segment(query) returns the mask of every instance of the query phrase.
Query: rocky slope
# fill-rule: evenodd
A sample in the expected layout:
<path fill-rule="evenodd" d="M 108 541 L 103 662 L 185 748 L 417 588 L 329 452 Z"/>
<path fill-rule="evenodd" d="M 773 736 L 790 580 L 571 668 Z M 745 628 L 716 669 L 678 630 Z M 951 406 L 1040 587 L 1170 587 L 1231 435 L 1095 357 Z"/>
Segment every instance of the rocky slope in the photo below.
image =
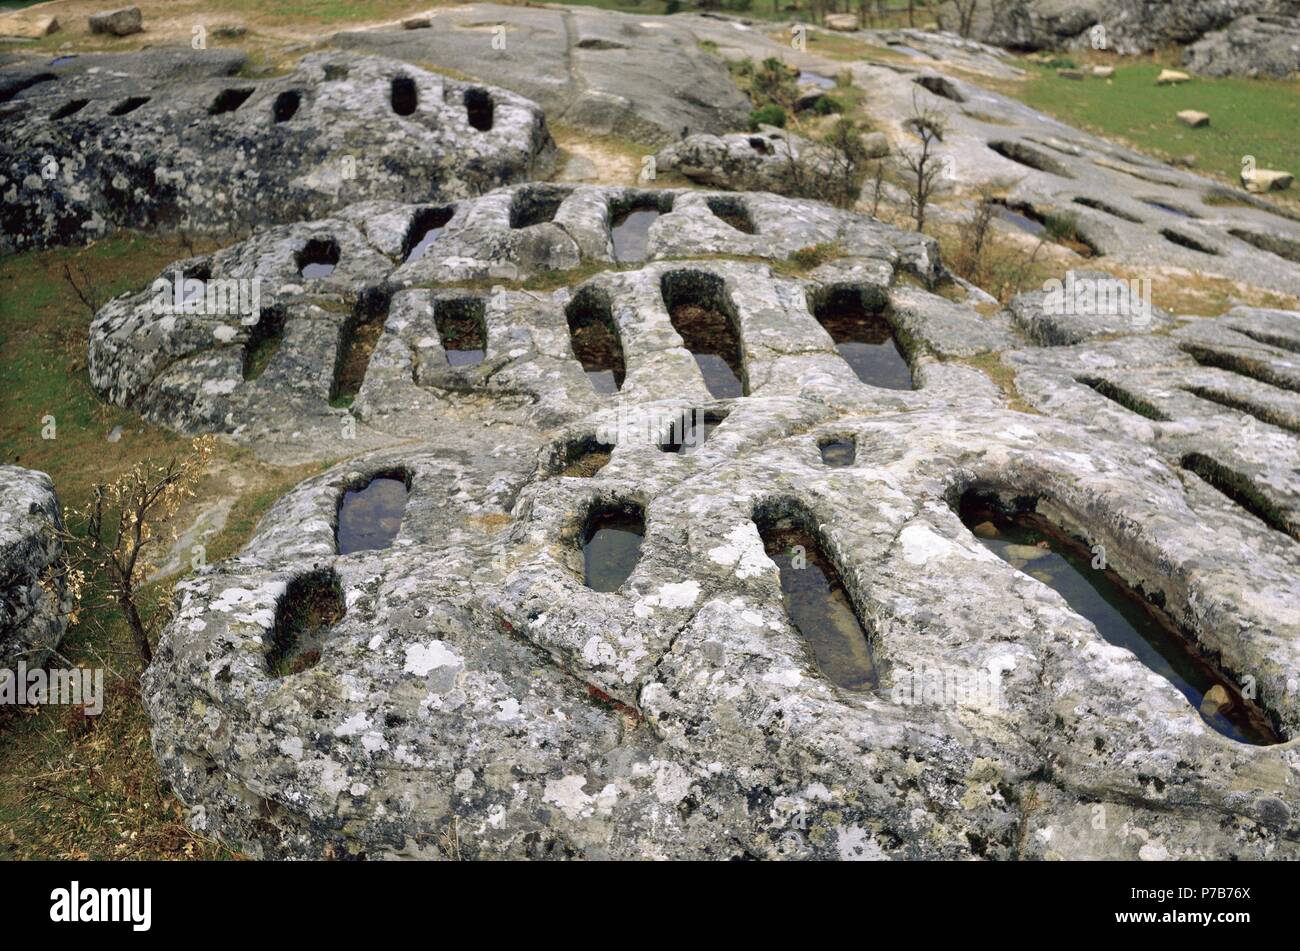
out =
<path fill-rule="evenodd" d="M 1300 27 L 1300 4 L 1291 0 L 1072 0 L 1017 0 L 991 4 L 980 18 L 983 40 L 1016 50 L 1104 48 L 1123 54 L 1151 52 L 1174 45 L 1191 45 L 1185 55 L 1186 64 L 1211 75 L 1286 76 L 1300 70 L 1300 51 L 1294 42 Z"/>
<path fill-rule="evenodd" d="M 240 556 L 188 580 L 145 685 L 158 759 L 205 829 L 258 856 L 877 858 L 1283 857 L 1295 854 L 1294 744 L 1253 746 L 1218 734 L 1171 684 L 1100 635 L 1046 585 L 989 554 L 957 516 L 955 501 L 972 487 L 1036 502 L 1058 522 L 1108 551 L 1114 568 L 1170 610 L 1227 669 L 1252 678 L 1284 737 L 1300 726 L 1293 672 L 1300 621 L 1296 542 L 1236 506 L 1174 461 L 1193 444 L 1230 464 L 1221 429 L 1169 426 L 1169 444 L 1152 456 L 1152 440 L 1083 411 L 1102 399 L 1091 387 L 1025 386 L 1049 416 L 1010 412 L 986 377 L 952 358 L 1004 350 L 1023 375 L 1091 365 L 1068 349 L 1024 347 L 1031 310 L 987 316 L 926 290 L 942 273 L 927 240 L 814 204 L 744 195 L 759 237 L 747 256 L 781 258 L 814 239 L 839 235 L 849 253 L 800 278 L 781 277 L 764 263 L 716 258 L 749 239 L 706 218 L 708 195 L 682 193 L 652 227 L 650 261 L 638 270 L 604 273 L 551 294 L 494 289 L 485 302 L 486 351 L 476 370 L 452 367 L 437 316 L 449 289 L 396 291 L 356 407 L 409 428 L 412 444 L 359 456 L 303 484 L 274 507 Z M 803 524 L 832 559 L 869 641 L 879 685 L 851 690 L 830 679 L 784 610 L 777 568 L 765 551 L 757 523 L 776 515 Z M 908 357 L 914 389 L 881 388 L 857 377 L 821 325 L 822 305 L 833 292 L 851 293 L 883 316 Z M 646 533 L 632 574 L 612 592 L 586 586 L 580 544 L 594 514 L 612 508 L 642 512 Z M 721 307 L 739 346 L 739 394 L 715 397 L 679 326 L 682 305 Z M 410 490 L 386 547 L 342 550 L 342 499 L 380 477 L 399 478 Z M 574 301 L 601 302 L 621 345 L 627 374 L 613 394 L 584 374 L 570 320 Z M 1294 489 L 1295 432 L 1256 420 L 1274 462 L 1242 473 L 1285 500 Z M 611 191 L 575 189 L 560 206 L 573 242 L 605 237 Z M 306 592 L 333 605 L 305 666 L 285 670 L 282 660 Z M 664 452 L 676 418 L 694 409 L 717 423 L 693 453 Z M 418 263 L 433 274 L 465 258 L 451 227 Z M 1165 346 L 1156 326 L 1130 326 L 1120 349 Z M 1233 324 L 1260 334 L 1300 316 L 1240 314 Z M 821 447 L 851 442 L 856 461 L 829 467 Z M 502 240 L 482 264 L 506 270 L 520 263 Z M 934 679 L 987 690 L 930 691 Z"/>
<path fill-rule="evenodd" d="M 62 565 L 63 544 L 53 533 L 63 522 L 51 480 L 43 473 L 6 465 L 0 467 L 0 670 L 13 670 L 20 660 L 30 669 L 44 665 L 63 638 L 71 605 L 67 596 Z"/>
<path fill-rule="evenodd" d="M 2 70 L 12 91 L 0 124 L 0 222 L 4 222 L 0 250 L 10 251 L 88 240 L 122 227 L 197 233 L 230 233 L 263 225 L 318 217 L 367 198 L 416 201 L 460 199 L 545 172 L 554 149 L 538 107 L 504 90 L 457 82 L 424 70 L 379 59 L 334 52 L 308 55 L 292 74 L 256 81 L 229 74 L 241 61 L 229 56 L 203 60 L 216 75 L 178 83 L 164 67 L 174 58 L 73 56 L 56 70 L 16 64 Z"/>

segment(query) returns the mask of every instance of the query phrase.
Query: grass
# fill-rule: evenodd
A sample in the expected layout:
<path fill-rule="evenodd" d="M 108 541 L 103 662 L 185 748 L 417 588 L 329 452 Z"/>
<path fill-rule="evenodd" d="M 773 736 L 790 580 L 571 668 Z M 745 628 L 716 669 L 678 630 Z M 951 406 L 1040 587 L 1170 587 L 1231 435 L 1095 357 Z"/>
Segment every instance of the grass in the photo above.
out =
<path fill-rule="evenodd" d="M 141 859 L 230 857 L 226 848 L 187 830 L 183 806 L 169 790 L 150 751 L 148 726 L 134 682 L 135 656 L 129 632 L 115 609 L 98 603 L 99 579 L 91 579 L 89 596 L 62 644 L 60 665 L 104 667 L 104 712 L 92 719 L 69 707 L 0 708 L 0 858 Z M 0 460 L 49 472 L 65 508 L 84 505 L 95 482 L 111 481 L 141 460 L 163 460 L 189 450 L 189 440 L 141 421 L 133 412 L 101 403 L 90 385 L 85 364 L 90 313 L 64 279 L 65 264 L 101 299 L 147 285 L 168 263 L 195 253 L 183 240 L 124 234 L 83 247 L 12 255 L 0 260 L 0 378 Z M 205 544 L 209 563 L 232 556 L 249 537 L 262 514 L 293 485 L 326 466 L 318 464 L 275 470 L 255 460 L 247 449 L 219 443 L 213 467 L 239 474 L 244 484 L 221 533 Z M 151 584 L 141 591 L 145 612 L 170 602 L 174 579 Z M 201 481 L 196 505 L 229 488 L 216 471 Z M 43 418 L 54 417 L 54 439 L 42 438 Z M 121 426 L 121 438 L 108 443 L 107 434 Z"/>
<path fill-rule="evenodd" d="M 100 302 L 148 283 L 169 263 L 190 254 L 178 239 L 149 239 L 127 233 L 85 247 L 13 255 L 0 262 L 0 364 L 6 384 L 0 391 L 0 461 L 48 471 L 59 486 L 64 504 L 76 506 L 84 502 L 92 477 L 110 478 L 127 470 L 136 460 L 185 451 L 187 440 L 143 423 L 135 413 L 102 403 L 91 389 L 85 367 L 90 314 L 66 284 L 62 269 L 67 266 L 89 283 Z M 54 417 L 55 439 L 41 438 L 46 418 Z M 105 442 L 109 432 L 121 425 L 123 437 L 115 443 Z"/>
<path fill-rule="evenodd" d="M 1083 81 L 1061 80 L 1047 64 L 1023 61 L 1031 76 L 1026 82 L 992 84 L 1032 106 L 1069 123 L 1130 145 L 1164 160 L 1195 154 L 1197 170 L 1237 184 L 1244 155 L 1253 155 L 1259 168 L 1280 168 L 1300 173 L 1300 152 L 1295 131 L 1300 128 L 1300 81 L 1196 77 L 1184 84 L 1157 87 L 1154 80 L 1165 64 L 1152 58 L 1136 62 L 1110 61 L 1117 71 L 1111 81 L 1091 77 Z M 1212 116 L 1210 126 L 1194 130 L 1176 122 L 1176 112 L 1189 109 L 1206 112 Z"/>
<path fill-rule="evenodd" d="M 984 353 L 969 357 L 952 359 L 948 362 L 964 365 L 980 371 L 998 387 L 1002 394 L 1008 408 L 1014 411 L 1035 415 L 1042 415 L 1039 411 L 1023 399 L 1015 384 L 1016 370 L 1002 362 L 1000 353 Z"/>

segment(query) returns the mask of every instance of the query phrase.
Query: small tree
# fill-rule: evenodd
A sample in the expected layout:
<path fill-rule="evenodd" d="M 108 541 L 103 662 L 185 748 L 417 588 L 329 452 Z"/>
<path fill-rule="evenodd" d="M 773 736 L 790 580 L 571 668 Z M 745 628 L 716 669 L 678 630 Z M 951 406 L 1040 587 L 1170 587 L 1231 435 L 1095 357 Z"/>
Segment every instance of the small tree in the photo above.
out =
<path fill-rule="evenodd" d="M 64 262 L 63 269 L 64 282 L 69 286 L 75 296 L 88 311 L 92 320 L 103 305 L 109 299 L 109 295 L 94 277 L 83 268 L 79 262 Z"/>
<path fill-rule="evenodd" d="M 969 227 L 962 231 L 963 242 L 958 255 L 958 261 L 955 268 L 959 274 L 978 286 L 983 286 L 985 253 L 989 240 L 990 231 L 997 203 L 997 198 L 991 185 L 985 184 L 979 188 L 979 199 L 974 210 Z"/>
<path fill-rule="evenodd" d="M 873 177 L 872 192 L 871 209 L 870 213 L 872 217 L 878 217 L 880 202 L 882 197 L 884 180 L 884 165 L 883 161 L 877 160 L 875 164 Z"/>
<path fill-rule="evenodd" d="M 853 119 L 842 117 L 838 118 L 822 142 L 833 151 L 833 173 L 826 183 L 825 195 L 828 201 L 840 207 L 851 208 L 855 205 L 860 194 L 869 156 L 864 137 L 866 127 Z"/>
<path fill-rule="evenodd" d="M 901 158 L 910 173 L 912 192 L 912 210 L 917 232 L 924 230 L 927 208 L 942 170 L 942 159 L 937 153 L 937 146 L 943 139 L 945 128 L 942 116 L 927 109 L 922 110 L 913 99 L 913 115 L 905 124 L 920 138 L 921 146 L 917 151 L 902 151 Z"/>
<path fill-rule="evenodd" d="M 67 512 L 61 535 L 69 555 L 69 569 L 78 576 L 99 575 L 108 589 L 106 599 L 118 605 L 129 627 L 143 668 L 152 662 L 151 636 L 159 629 L 167 611 L 158 609 L 146 621 L 141 612 L 138 591 L 152 569 L 147 552 L 158 543 L 157 527 L 167 523 L 194 493 L 194 487 L 214 448 L 215 438 L 207 436 L 193 440 L 191 453 L 183 458 L 175 457 L 164 465 L 139 463 L 116 481 L 94 485 L 91 500 L 83 510 Z"/>

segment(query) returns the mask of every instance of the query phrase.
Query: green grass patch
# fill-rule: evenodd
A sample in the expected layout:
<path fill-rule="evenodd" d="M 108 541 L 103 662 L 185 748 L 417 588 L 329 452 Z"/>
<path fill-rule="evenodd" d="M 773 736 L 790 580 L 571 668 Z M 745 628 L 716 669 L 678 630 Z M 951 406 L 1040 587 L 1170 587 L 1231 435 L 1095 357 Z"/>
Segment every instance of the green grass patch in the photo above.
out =
<path fill-rule="evenodd" d="M 1111 81 L 1090 77 L 1078 82 L 1057 77 L 1050 65 L 1021 60 L 1032 76 L 1027 82 L 999 87 L 1035 108 L 1109 138 L 1121 140 L 1164 160 L 1191 154 L 1196 156 L 1196 169 L 1237 183 L 1244 156 L 1253 155 L 1260 168 L 1280 168 L 1300 173 L 1300 151 L 1295 130 L 1300 129 L 1300 81 L 1197 77 L 1181 85 L 1156 86 L 1155 78 L 1163 67 L 1158 61 L 1118 65 Z M 1210 126 L 1194 130 L 1176 122 L 1176 112 L 1192 109 L 1211 115 Z"/>
<path fill-rule="evenodd" d="M 0 708 L 0 859 L 97 859 L 230 858 L 230 850 L 187 829 L 185 809 L 165 783 L 150 750 L 149 727 L 133 677 L 138 664 L 132 639 L 116 605 L 105 604 L 103 578 L 89 578 L 77 620 L 70 625 L 60 651 L 68 664 L 104 669 L 104 712 L 95 718 L 66 707 Z M 65 264 L 97 302 L 146 286 L 171 262 L 210 248 L 192 248 L 180 239 L 121 234 L 84 247 L 26 253 L 0 258 L 0 378 L 0 459 L 50 473 L 64 508 L 84 506 L 94 483 L 112 481 L 138 462 L 160 461 L 189 452 L 190 440 L 143 421 L 131 412 L 99 401 L 85 371 L 90 312 L 64 277 Z M 197 492 L 222 491 L 223 474 L 238 473 L 248 486 L 232 507 L 223 530 L 205 545 L 210 563 L 233 555 L 247 541 L 264 512 L 293 485 L 326 467 L 324 462 L 275 471 L 256 461 L 247 449 L 219 443 L 210 487 L 202 478 Z M 170 602 L 175 578 L 142 587 L 141 610 L 147 615 Z M 45 417 L 54 417 L 54 439 L 44 439 Z M 122 436 L 112 443 L 106 437 L 119 425 Z"/>
<path fill-rule="evenodd" d="M 80 302 L 64 277 L 64 265 L 88 284 L 97 303 L 148 285 L 170 262 L 190 255 L 179 239 L 154 239 L 126 233 L 84 247 L 12 255 L 0 262 L 0 374 L 6 385 L 0 389 L 0 460 L 48 472 L 54 480 L 64 505 L 80 506 L 92 482 L 124 472 L 140 458 L 160 458 L 187 450 L 188 440 L 143 422 L 133 412 L 101 402 L 91 387 L 86 367 L 90 311 Z M 106 437 L 120 425 L 122 437 L 111 444 Z M 52 418 L 54 438 L 44 438 Z"/>

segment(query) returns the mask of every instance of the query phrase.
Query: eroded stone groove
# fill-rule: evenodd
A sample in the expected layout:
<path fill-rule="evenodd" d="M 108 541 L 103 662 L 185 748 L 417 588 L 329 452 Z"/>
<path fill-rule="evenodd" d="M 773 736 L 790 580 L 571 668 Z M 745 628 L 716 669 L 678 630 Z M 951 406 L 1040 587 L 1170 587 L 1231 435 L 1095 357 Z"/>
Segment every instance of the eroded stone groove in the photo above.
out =
<path fill-rule="evenodd" d="M 622 262 L 642 261 L 646 258 L 648 249 L 649 227 L 662 215 L 672 211 L 673 196 L 667 193 L 647 192 L 634 192 L 619 197 L 610 203 L 610 234 L 616 260 Z"/>
<path fill-rule="evenodd" d="M 510 209 L 510 228 L 520 229 L 551 222 L 557 213 L 561 204 L 568 196 L 569 190 L 561 186 L 549 185 L 533 185 L 517 191 L 514 195 Z"/>
<path fill-rule="evenodd" d="M 121 117 L 130 114 L 145 105 L 150 101 L 150 97 L 146 96 L 133 96 L 122 100 L 107 113 L 113 117 Z"/>
<path fill-rule="evenodd" d="M 577 292 L 565 309 L 573 352 L 597 393 L 610 394 L 618 392 L 622 387 L 626 373 L 623 350 L 611 310 L 608 294 L 595 285 L 586 285 Z"/>
<path fill-rule="evenodd" d="M 452 297 L 439 300 L 436 304 L 434 313 L 438 333 L 449 365 L 453 367 L 465 367 L 481 363 L 485 358 L 487 346 L 487 329 L 484 319 L 485 304 L 479 297 Z"/>
<path fill-rule="evenodd" d="M 74 99 L 69 101 L 50 114 L 50 120 L 59 120 L 74 115 L 89 103 L 89 99 Z"/>
<path fill-rule="evenodd" d="M 283 342 L 285 322 L 285 313 L 280 307 L 261 310 L 256 322 L 252 327 L 243 348 L 241 366 L 242 378 L 247 381 L 252 381 L 260 377 Z"/>
<path fill-rule="evenodd" d="M 838 286 L 815 296 L 813 303 L 813 315 L 832 337 L 838 351 L 864 384 L 892 389 L 911 389 L 913 385 L 910 367 L 894 336 L 893 328 L 883 312 L 883 305 L 873 306 L 872 291 L 864 287 Z"/>
<path fill-rule="evenodd" d="M 740 338 L 734 310 L 728 298 L 724 281 L 716 275 L 701 271 L 675 270 L 664 274 L 661 283 L 661 293 L 673 326 L 696 361 L 710 394 L 720 400 L 748 395 Z"/>
<path fill-rule="evenodd" d="M 596 592 L 613 592 L 621 588 L 635 569 L 638 562 L 645 533 L 645 515 L 641 505 L 629 500 L 598 504 L 590 510 L 581 533 L 584 584 Z"/>
<path fill-rule="evenodd" d="M 374 473 L 362 483 L 346 489 L 340 498 L 337 516 L 336 540 L 338 554 L 344 555 L 359 551 L 389 548 L 400 529 L 412 482 L 411 472 L 401 468 Z"/>
<path fill-rule="evenodd" d="M 672 421 L 667 439 L 658 445 L 662 451 L 683 455 L 691 453 L 703 446 L 715 429 L 725 421 L 728 414 L 720 411 L 691 409 Z"/>
<path fill-rule="evenodd" d="M 1045 172 L 1065 178 L 1076 177 L 1060 162 L 1043 152 L 1022 142 L 997 140 L 989 142 L 988 147 L 1005 158 L 1035 170 Z"/>
<path fill-rule="evenodd" d="M 287 121 L 293 118 L 297 113 L 301 103 L 301 94 L 296 90 L 287 90 L 278 94 L 274 100 L 272 109 L 274 121 L 278 123 Z"/>
<path fill-rule="evenodd" d="M 390 87 L 390 101 L 393 112 L 400 116 L 409 116 L 416 112 L 419 104 L 418 90 L 414 79 L 410 76 L 402 75 L 393 78 Z"/>
<path fill-rule="evenodd" d="M 820 535 L 811 516 L 803 506 L 788 498 L 764 503 L 755 509 L 754 518 L 765 552 L 777 565 L 784 604 L 791 621 L 809 646 L 822 673 L 834 684 L 847 690 L 870 690 L 879 684 L 868 636 L 844 587 L 834 564 L 825 552 Z"/>
<path fill-rule="evenodd" d="M 1107 202 L 1086 196 L 1079 196 L 1072 198 L 1073 202 L 1082 206 L 1102 211 L 1112 216 L 1137 224 L 1143 224 L 1142 219 Z"/>
<path fill-rule="evenodd" d="M 1170 418 L 1150 403 L 1111 381 L 1098 377 L 1079 377 L 1078 381 L 1094 390 L 1099 394 L 1132 412 L 1152 420 L 1168 422 Z"/>
<path fill-rule="evenodd" d="M 929 75 L 916 78 L 916 83 L 934 94 L 958 103 L 966 103 L 966 98 L 958 90 L 954 83 L 944 77 L 935 75 Z"/>
<path fill-rule="evenodd" d="M 745 234 L 757 234 L 757 229 L 744 199 L 730 196 L 719 196 L 707 199 L 708 206 L 715 216 L 735 230 Z"/>
<path fill-rule="evenodd" d="M 582 478 L 592 478 L 609 463 L 614 448 L 613 444 L 602 442 L 593 435 L 565 441 L 553 452 L 548 469 L 554 475 Z"/>
<path fill-rule="evenodd" d="M 334 370 L 334 380 L 331 392 L 331 403 L 337 406 L 350 406 L 361 389 L 375 348 L 384 330 L 389 308 L 389 296 L 378 288 L 371 288 L 359 295 L 350 319 L 343 326 L 341 344 Z"/>
<path fill-rule="evenodd" d="M 1202 453 L 1189 453 L 1182 458 L 1180 465 L 1186 470 L 1195 474 L 1271 528 L 1300 539 L 1300 523 L 1295 523 L 1288 519 L 1268 497 L 1245 476 Z"/>
<path fill-rule="evenodd" d="M 1199 219 L 1201 216 L 1185 208 L 1160 199 L 1150 198 L 1140 198 L 1141 201 L 1149 206 L 1185 219 Z"/>
<path fill-rule="evenodd" d="M 1260 358 L 1231 352 L 1196 344 L 1184 345 L 1185 352 L 1201 365 L 1220 369 L 1254 379 L 1273 386 L 1300 392 L 1300 379 L 1283 374 Z"/>
<path fill-rule="evenodd" d="M 1212 255 L 1218 255 L 1219 251 L 1214 247 L 1201 239 L 1173 229 L 1160 229 L 1160 234 L 1167 240 L 1175 244 L 1203 254 Z"/>
<path fill-rule="evenodd" d="M 465 91 L 465 101 L 467 120 L 472 127 L 479 131 L 489 131 L 493 128 L 494 118 L 494 107 L 491 95 L 488 90 L 478 87 L 471 87 Z"/>
<path fill-rule="evenodd" d="M 340 260 L 340 249 L 337 241 L 332 238 L 313 237 L 297 254 L 296 260 L 298 273 L 303 279 L 316 279 L 328 277 L 333 273 Z"/>
<path fill-rule="evenodd" d="M 251 88 L 231 88 L 222 91 L 215 97 L 208 110 L 209 115 L 219 115 L 236 111 L 255 91 Z"/>
<path fill-rule="evenodd" d="M 454 214 L 454 209 L 450 207 L 423 208 L 418 211 L 412 220 L 403 243 L 402 259 L 406 263 L 418 260 L 428 252 Z"/>
<path fill-rule="evenodd" d="M 845 467 L 853 465 L 856 459 L 856 443 L 850 438 L 827 438 L 818 443 L 818 448 L 822 462 L 829 467 Z"/>
<path fill-rule="evenodd" d="M 1130 651 L 1146 665 L 1172 683 L 1214 729 L 1239 742 L 1266 745 L 1281 742 L 1267 713 L 1245 698 L 1234 680 L 1216 669 L 1171 617 L 1148 598 L 1132 590 L 1085 543 L 1068 535 L 1036 512 L 1037 500 L 1021 498 L 1008 507 L 999 501 L 997 495 L 975 488 L 963 494 L 958 505 L 961 518 L 984 545 L 1008 563 L 1060 593 L 1075 611 L 1093 623 L 1107 641 Z"/>
<path fill-rule="evenodd" d="M 1188 392 L 1201 399 L 1248 414 L 1263 422 L 1300 434 L 1300 418 L 1283 410 L 1268 406 L 1260 402 L 1203 386 L 1192 385 L 1187 387 Z"/>
<path fill-rule="evenodd" d="M 276 606 L 274 624 L 270 633 L 270 644 L 265 656 L 266 669 L 273 678 L 281 678 L 300 673 L 318 664 L 334 627 L 346 614 L 338 575 L 330 569 L 322 569 L 291 579 Z"/>

